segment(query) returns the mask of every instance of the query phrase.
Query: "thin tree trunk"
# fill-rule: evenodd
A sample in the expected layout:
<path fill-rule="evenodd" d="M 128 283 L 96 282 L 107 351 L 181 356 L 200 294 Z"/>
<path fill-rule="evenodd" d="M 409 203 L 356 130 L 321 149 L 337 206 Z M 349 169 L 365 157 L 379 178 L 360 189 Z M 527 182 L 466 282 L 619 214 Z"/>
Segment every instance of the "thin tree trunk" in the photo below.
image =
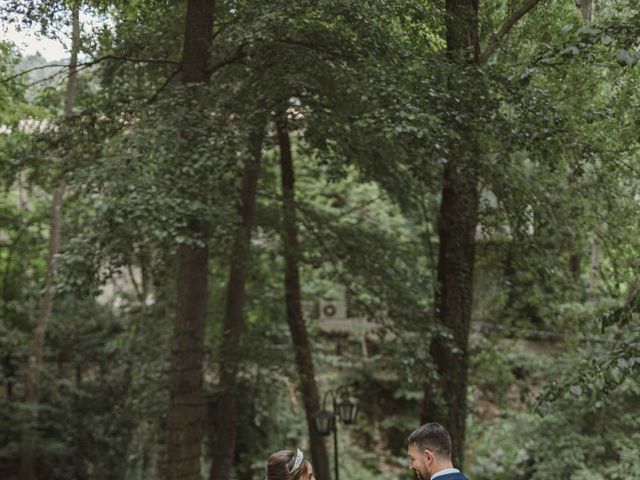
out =
<path fill-rule="evenodd" d="M 31 419 L 26 424 L 23 439 L 24 443 L 21 457 L 20 478 L 24 480 L 31 480 L 36 478 L 37 425 L 38 421 L 37 407 L 40 397 L 40 375 L 46 334 L 54 302 L 53 287 L 56 276 L 56 257 L 59 253 L 61 233 L 63 200 L 66 187 L 65 181 L 61 180 L 55 189 L 53 194 L 50 221 L 47 266 L 47 274 L 40 305 L 38 322 L 33 332 L 29 349 L 29 355 L 25 373 L 25 403 L 31 412 Z M 73 112 L 76 93 L 76 86 L 77 60 L 80 47 L 80 29 L 79 18 L 80 2 L 76 2 L 72 8 L 72 34 L 71 57 L 69 63 L 69 73 L 64 100 L 64 118 L 69 119 Z"/>
<path fill-rule="evenodd" d="M 323 437 L 316 430 L 313 414 L 319 410 L 319 397 L 316 382 L 310 344 L 302 312 L 299 270 L 299 259 L 300 255 L 297 234 L 297 227 L 295 207 L 294 172 L 291 147 L 286 118 L 282 117 L 276 121 L 280 151 L 281 176 L 283 211 L 283 238 L 285 262 L 285 288 L 286 314 L 294 346 L 295 358 L 299 374 L 311 447 L 311 454 L 315 477 L 319 480 L 330 480 L 328 456 Z"/>
<path fill-rule="evenodd" d="M 75 416 L 74 422 L 76 441 L 75 450 L 73 455 L 75 464 L 74 468 L 76 480 L 87 480 L 89 477 L 85 463 L 86 459 L 87 446 L 87 426 L 83 424 L 79 416 Z M 75 391 L 73 395 L 73 405 L 74 411 L 79 412 L 82 398 L 78 392 L 82 392 L 82 381 L 83 377 L 82 364 L 75 365 Z"/>
<path fill-rule="evenodd" d="M 18 247 L 19 242 L 27 226 L 25 223 L 20 229 L 15 237 L 8 247 L 5 260 L 5 267 L 3 273 L 2 298 L 2 319 L 8 319 L 9 305 L 10 299 L 9 286 L 12 280 L 11 275 L 13 256 Z M 3 357 L 3 362 L 5 373 L 6 396 L 9 398 L 13 397 L 13 389 L 15 382 L 16 369 L 12 352 L 10 348 Z"/>
<path fill-rule="evenodd" d="M 600 250 L 601 242 L 599 237 L 594 234 L 593 239 L 592 251 L 589 280 L 589 296 L 594 302 L 597 297 L 598 280 L 600 276 Z"/>
<path fill-rule="evenodd" d="M 203 373 L 205 320 L 207 311 L 209 253 L 206 245 L 208 234 L 208 223 L 201 219 L 189 219 L 186 233 L 189 238 L 196 238 L 204 241 L 204 247 L 192 243 L 179 245 L 176 261 L 176 282 L 177 306 L 171 350 L 169 382 L 170 394 L 167 422 L 167 448 L 163 476 L 167 479 L 194 480 L 200 479 L 200 462 L 204 420 Z M 203 85 L 208 82 L 207 62 L 211 45 L 214 8 L 214 0 L 188 0 L 186 13 L 182 63 L 182 82 L 186 86 L 188 95 L 197 95 Z M 189 138 L 188 132 L 182 131 L 185 161 L 192 161 L 187 155 L 196 139 Z"/>
<path fill-rule="evenodd" d="M 251 243 L 251 233 L 255 223 L 257 187 L 262 151 L 262 143 L 264 135 L 264 124 L 249 138 L 250 156 L 246 161 L 241 188 L 240 203 L 238 207 L 241 220 L 233 245 L 227 290 L 223 334 L 220 350 L 220 394 L 216 410 L 216 440 L 210 473 L 210 480 L 228 480 L 234 460 L 236 445 L 237 399 L 237 376 L 241 358 L 240 336 L 244 326 L 244 309 L 246 301 L 245 291 L 246 275 L 248 269 Z"/>
<path fill-rule="evenodd" d="M 592 22 L 593 14 L 593 6 L 594 0 L 578 0 L 575 4 L 579 7 L 585 24 L 588 24 Z"/>
<path fill-rule="evenodd" d="M 458 130 L 461 140 L 450 144 L 450 159 L 444 170 L 442 195 L 438 228 L 439 240 L 439 253 L 437 270 L 438 284 L 435 302 L 437 318 L 452 336 L 451 340 L 441 337 L 434 338 L 430 350 L 439 375 L 439 395 L 434 394 L 433 385 L 426 385 L 422 413 L 422 421 L 437 421 L 445 425 L 451 435 L 453 443 L 453 460 L 455 465 L 462 467 L 464 459 L 465 427 L 467 412 L 467 384 L 469 357 L 468 347 L 473 291 L 473 277 L 475 257 L 475 233 L 477 224 L 479 199 L 477 174 L 478 150 L 473 136 L 458 125 Z M 478 6 L 476 0 L 447 0 L 447 50 L 451 59 L 460 63 L 462 68 L 477 62 L 479 57 L 478 34 Z M 468 109 L 471 113 L 473 109 L 470 104 Z"/>

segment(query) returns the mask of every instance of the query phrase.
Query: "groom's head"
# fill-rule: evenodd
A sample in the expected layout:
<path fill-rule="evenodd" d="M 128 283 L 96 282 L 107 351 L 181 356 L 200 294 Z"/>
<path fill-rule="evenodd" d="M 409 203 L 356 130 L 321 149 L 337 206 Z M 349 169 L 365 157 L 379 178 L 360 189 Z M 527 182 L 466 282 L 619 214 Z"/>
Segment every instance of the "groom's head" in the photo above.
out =
<path fill-rule="evenodd" d="M 409 468 L 415 472 L 419 480 L 430 480 L 431 475 L 443 469 L 451 467 L 451 456 L 452 446 L 450 437 L 448 432 L 442 425 L 435 423 L 427 423 L 414 431 L 408 438 Z"/>

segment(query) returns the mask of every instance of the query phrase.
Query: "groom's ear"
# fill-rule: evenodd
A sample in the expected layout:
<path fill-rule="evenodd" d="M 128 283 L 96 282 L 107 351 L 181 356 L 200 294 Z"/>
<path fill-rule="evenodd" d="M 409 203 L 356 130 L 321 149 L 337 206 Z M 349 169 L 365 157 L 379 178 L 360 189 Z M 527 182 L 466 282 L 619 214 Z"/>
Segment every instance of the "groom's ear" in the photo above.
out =
<path fill-rule="evenodd" d="M 431 461 L 435 459 L 434 455 L 432 451 L 428 449 L 423 450 L 423 454 L 425 458 L 426 461 Z"/>

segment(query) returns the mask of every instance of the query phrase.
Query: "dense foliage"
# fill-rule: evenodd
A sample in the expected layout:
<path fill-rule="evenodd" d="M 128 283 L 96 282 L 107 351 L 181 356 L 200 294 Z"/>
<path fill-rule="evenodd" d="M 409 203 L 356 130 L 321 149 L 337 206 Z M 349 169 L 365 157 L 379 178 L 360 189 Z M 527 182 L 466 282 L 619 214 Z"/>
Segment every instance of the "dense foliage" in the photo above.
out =
<path fill-rule="evenodd" d="M 163 476 L 168 417 L 170 348 L 176 305 L 176 259 L 181 247 L 208 247 L 208 296 L 203 383 L 206 415 L 201 463 L 206 477 L 219 439 L 216 409 L 222 393 L 228 270 L 246 261 L 246 298 L 236 382 L 237 436 L 231 478 L 263 478 L 265 458 L 276 449 L 309 446 L 299 368 L 287 321 L 284 284 L 285 253 L 277 123 L 285 117 L 293 146 L 302 299 L 320 393 L 347 384 L 361 407 L 356 427 L 339 427 L 341 473 L 354 480 L 406 476 L 406 436 L 419 424 L 426 390 L 432 387 L 435 404 L 442 405 L 441 379 L 431 346 L 437 338 L 452 339 L 437 310 L 443 174 L 453 162 L 478 184 L 479 196 L 468 373 L 465 471 L 474 480 L 566 478 L 585 480 L 640 478 L 640 318 L 639 239 L 640 11 L 634 0 L 583 0 L 543 1 L 516 19 L 517 11 L 529 1 L 481 0 L 478 13 L 480 51 L 496 44 L 485 62 L 463 62 L 447 49 L 447 12 L 441 2 L 428 0 L 216 1 L 207 85 L 181 84 L 186 2 L 155 0 L 11 1 L 0 7 L 0 18 L 62 39 L 71 29 L 71 11 L 79 7 L 83 22 L 77 75 L 62 61 L 47 66 L 41 57 L 25 57 L 8 41 L 0 46 L 0 478 L 19 478 L 27 438 L 36 442 L 36 478 L 146 479 Z M 52 194 L 62 180 L 67 184 L 51 314 L 44 344 L 37 404 L 25 403 L 25 376 L 47 276 Z M 250 251 L 245 260 L 232 255 L 242 207 L 242 180 L 256 131 L 264 131 Z M 345 306 L 351 327 L 331 330 L 320 307 L 327 300 Z M 72 115 L 64 115 L 66 86 L 71 75 L 78 81 Z M 496 33 L 512 18 L 507 35 Z"/>

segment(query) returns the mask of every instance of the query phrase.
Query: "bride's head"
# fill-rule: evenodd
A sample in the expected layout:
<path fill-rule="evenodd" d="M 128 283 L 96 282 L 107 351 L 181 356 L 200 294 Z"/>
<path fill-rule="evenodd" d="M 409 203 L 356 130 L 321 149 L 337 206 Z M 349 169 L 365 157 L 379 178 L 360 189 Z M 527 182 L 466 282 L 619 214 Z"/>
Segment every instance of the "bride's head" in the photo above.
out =
<path fill-rule="evenodd" d="M 303 455 L 300 450 L 295 451 L 285 450 L 273 453 L 269 458 L 267 464 L 267 471 L 266 480 L 313 480 L 313 472 L 311 464 Z"/>

